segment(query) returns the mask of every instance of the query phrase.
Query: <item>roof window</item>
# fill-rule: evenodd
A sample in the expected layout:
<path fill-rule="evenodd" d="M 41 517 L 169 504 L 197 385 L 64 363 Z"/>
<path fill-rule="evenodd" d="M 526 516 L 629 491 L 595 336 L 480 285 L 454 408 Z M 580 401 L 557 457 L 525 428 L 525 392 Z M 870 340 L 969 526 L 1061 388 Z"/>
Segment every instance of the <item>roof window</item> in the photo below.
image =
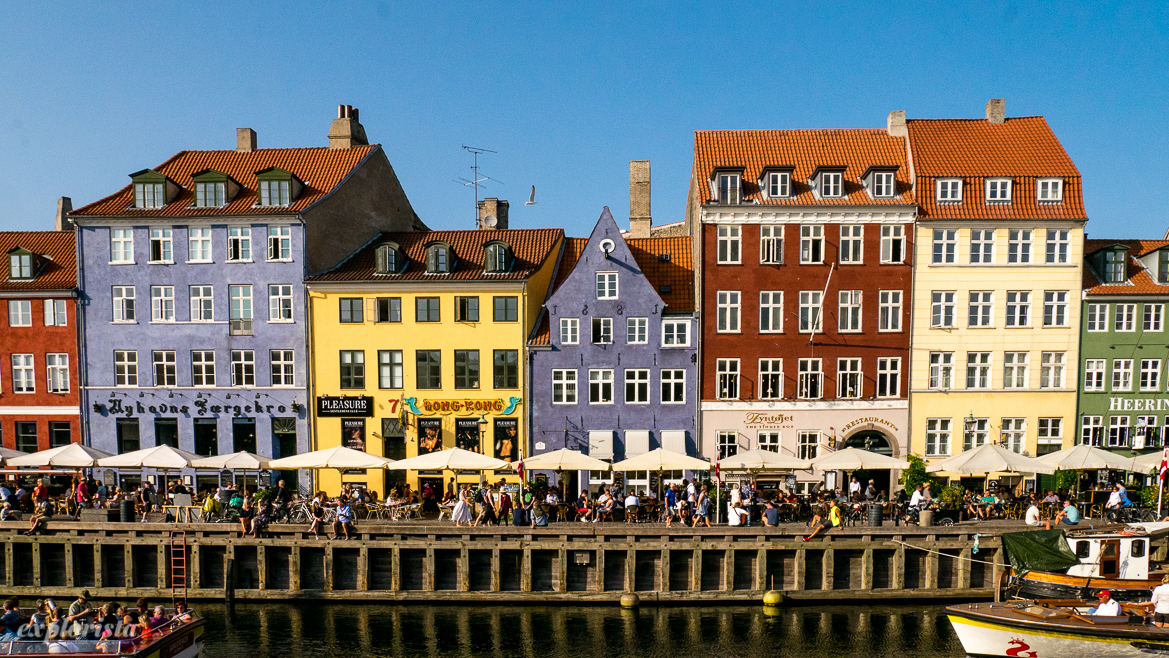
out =
<path fill-rule="evenodd" d="M 225 174 L 208 168 L 193 175 L 195 198 L 192 208 L 223 208 L 238 193 L 240 186 L 235 181 Z"/>
<path fill-rule="evenodd" d="M 258 188 L 258 194 L 257 207 L 285 207 L 298 197 L 300 192 L 303 188 L 303 183 L 290 172 L 281 168 L 273 167 L 256 172 Z"/>
<path fill-rule="evenodd" d="M 1057 203 L 1062 202 L 1064 182 L 1062 178 L 1041 178 L 1037 180 L 1037 201 L 1041 203 Z"/>
<path fill-rule="evenodd" d="M 178 193 L 178 186 L 161 173 L 151 169 L 146 169 L 129 175 L 131 176 L 134 193 L 133 209 L 158 209 L 163 207 Z"/>
<path fill-rule="evenodd" d="M 1119 284 L 1126 282 L 1126 271 L 1127 251 L 1123 249 L 1112 249 L 1105 252 L 1104 265 L 1104 282 L 1108 284 Z"/>
<path fill-rule="evenodd" d="M 943 178 L 936 181 L 936 200 L 940 203 L 961 203 L 962 199 L 962 179 L 958 178 Z"/>
<path fill-rule="evenodd" d="M 893 198 L 896 194 L 896 182 L 895 175 L 898 167 L 892 166 L 871 166 L 865 172 L 860 179 L 871 199 L 886 199 Z"/>
<path fill-rule="evenodd" d="M 40 265 L 40 258 L 32 252 L 22 248 L 18 248 L 9 252 L 10 264 L 9 280 L 31 280 L 35 277 Z"/>
<path fill-rule="evenodd" d="M 385 243 L 378 246 L 375 251 L 375 274 L 384 275 L 398 274 L 405 268 L 406 261 L 401 252 L 399 245 L 395 243 Z"/>
<path fill-rule="evenodd" d="M 427 259 L 427 274 L 447 274 L 453 271 L 454 263 L 454 258 L 450 245 L 444 242 L 436 242 L 428 246 L 426 251 Z"/>
<path fill-rule="evenodd" d="M 484 268 L 487 273 L 505 273 L 510 271 L 513 260 L 510 248 L 505 242 L 499 241 L 493 241 L 486 244 L 484 248 L 485 252 L 485 263 Z"/>
<path fill-rule="evenodd" d="M 841 198 L 845 196 L 843 177 L 846 167 L 840 166 L 821 166 L 816 168 L 808 182 L 813 189 L 818 199 L 824 199 Z"/>
<path fill-rule="evenodd" d="M 1012 180 L 1008 178 L 990 178 L 985 181 L 986 199 L 986 203 L 999 204 L 1010 204 L 1012 196 Z"/>

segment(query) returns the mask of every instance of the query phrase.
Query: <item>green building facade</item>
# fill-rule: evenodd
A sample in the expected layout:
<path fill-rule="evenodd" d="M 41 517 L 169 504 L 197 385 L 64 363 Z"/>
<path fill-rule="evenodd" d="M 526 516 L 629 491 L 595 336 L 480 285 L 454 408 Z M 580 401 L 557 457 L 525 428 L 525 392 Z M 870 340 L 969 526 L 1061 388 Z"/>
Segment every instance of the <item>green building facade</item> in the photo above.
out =
<path fill-rule="evenodd" d="M 1078 407 L 1078 442 L 1128 454 L 1148 452 L 1163 446 L 1169 421 L 1169 330 L 1166 324 L 1166 308 L 1169 303 L 1169 240 L 1086 240 L 1080 354 L 1082 360 Z"/>

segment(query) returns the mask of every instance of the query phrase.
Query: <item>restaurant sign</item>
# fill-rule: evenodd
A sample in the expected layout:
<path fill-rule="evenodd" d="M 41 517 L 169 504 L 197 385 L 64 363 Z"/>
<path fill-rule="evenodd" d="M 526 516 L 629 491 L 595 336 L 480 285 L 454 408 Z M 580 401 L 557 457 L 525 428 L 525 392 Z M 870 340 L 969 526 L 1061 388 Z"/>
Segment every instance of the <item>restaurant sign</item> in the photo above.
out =
<path fill-rule="evenodd" d="M 509 415 L 515 412 L 522 399 L 518 397 L 510 397 L 506 401 L 501 398 L 491 399 L 420 399 L 407 396 L 404 400 L 405 407 L 412 413 L 419 415 L 458 414 L 488 414 Z"/>
<path fill-rule="evenodd" d="M 746 426 L 752 428 L 778 428 L 788 426 L 792 423 L 794 419 L 792 415 L 779 413 L 767 413 L 751 412 L 744 415 L 744 421 Z"/>
<path fill-rule="evenodd" d="M 373 417 L 373 398 L 369 396 L 317 396 L 317 415 L 321 417 Z"/>

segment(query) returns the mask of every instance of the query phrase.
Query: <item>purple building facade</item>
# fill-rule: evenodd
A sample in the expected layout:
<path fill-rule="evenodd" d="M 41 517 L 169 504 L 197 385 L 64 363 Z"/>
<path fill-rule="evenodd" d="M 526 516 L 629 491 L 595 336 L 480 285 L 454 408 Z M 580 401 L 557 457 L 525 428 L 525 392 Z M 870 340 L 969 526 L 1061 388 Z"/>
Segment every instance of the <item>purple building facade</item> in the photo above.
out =
<path fill-rule="evenodd" d="M 696 452 L 696 321 L 694 313 L 691 249 L 689 237 L 625 238 L 606 207 L 588 239 L 567 238 L 555 281 L 541 318 L 529 342 L 530 455 L 569 447 L 612 463 L 661 447 L 693 456 Z M 546 473 L 549 483 L 563 477 L 574 492 L 621 480 L 626 487 L 642 490 L 657 486 L 656 474 L 643 472 L 619 473 Z M 663 481 L 682 480 L 683 472 L 663 474 Z"/>

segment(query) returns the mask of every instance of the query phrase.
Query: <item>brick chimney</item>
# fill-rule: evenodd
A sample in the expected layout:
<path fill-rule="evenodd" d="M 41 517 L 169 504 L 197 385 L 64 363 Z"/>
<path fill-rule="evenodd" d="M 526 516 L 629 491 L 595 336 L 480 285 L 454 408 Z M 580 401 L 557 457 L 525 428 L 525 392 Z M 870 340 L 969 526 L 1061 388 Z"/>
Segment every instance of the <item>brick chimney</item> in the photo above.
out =
<path fill-rule="evenodd" d="M 907 137 L 906 111 L 891 111 L 888 116 L 887 121 L 887 131 L 890 137 Z"/>
<path fill-rule="evenodd" d="M 328 135 L 330 149 L 348 149 L 361 145 L 368 145 L 368 140 L 363 127 L 358 121 L 359 109 L 346 105 L 338 105 L 338 116 L 332 123 Z"/>
<path fill-rule="evenodd" d="M 629 161 L 630 209 L 630 225 L 629 238 L 646 238 L 650 237 L 652 221 L 651 212 L 651 169 L 649 160 Z"/>
<path fill-rule="evenodd" d="M 479 218 L 479 229 L 488 230 L 500 230 L 508 228 L 508 222 L 509 202 L 506 200 L 501 200 L 497 198 L 486 198 L 478 202 Z M 495 217 L 494 225 L 488 226 L 488 217 Z"/>
<path fill-rule="evenodd" d="M 257 146 L 257 134 L 252 128 L 237 128 L 237 140 L 236 151 L 240 153 L 252 152 L 256 150 Z"/>
<path fill-rule="evenodd" d="M 990 99 L 986 105 L 986 120 L 992 124 L 1000 124 L 1005 122 L 1005 99 Z"/>
<path fill-rule="evenodd" d="M 73 210 L 71 198 L 62 196 L 58 199 L 54 230 L 59 231 L 72 231 L 74 228 L 74 222 L 67 215 Z"/>

